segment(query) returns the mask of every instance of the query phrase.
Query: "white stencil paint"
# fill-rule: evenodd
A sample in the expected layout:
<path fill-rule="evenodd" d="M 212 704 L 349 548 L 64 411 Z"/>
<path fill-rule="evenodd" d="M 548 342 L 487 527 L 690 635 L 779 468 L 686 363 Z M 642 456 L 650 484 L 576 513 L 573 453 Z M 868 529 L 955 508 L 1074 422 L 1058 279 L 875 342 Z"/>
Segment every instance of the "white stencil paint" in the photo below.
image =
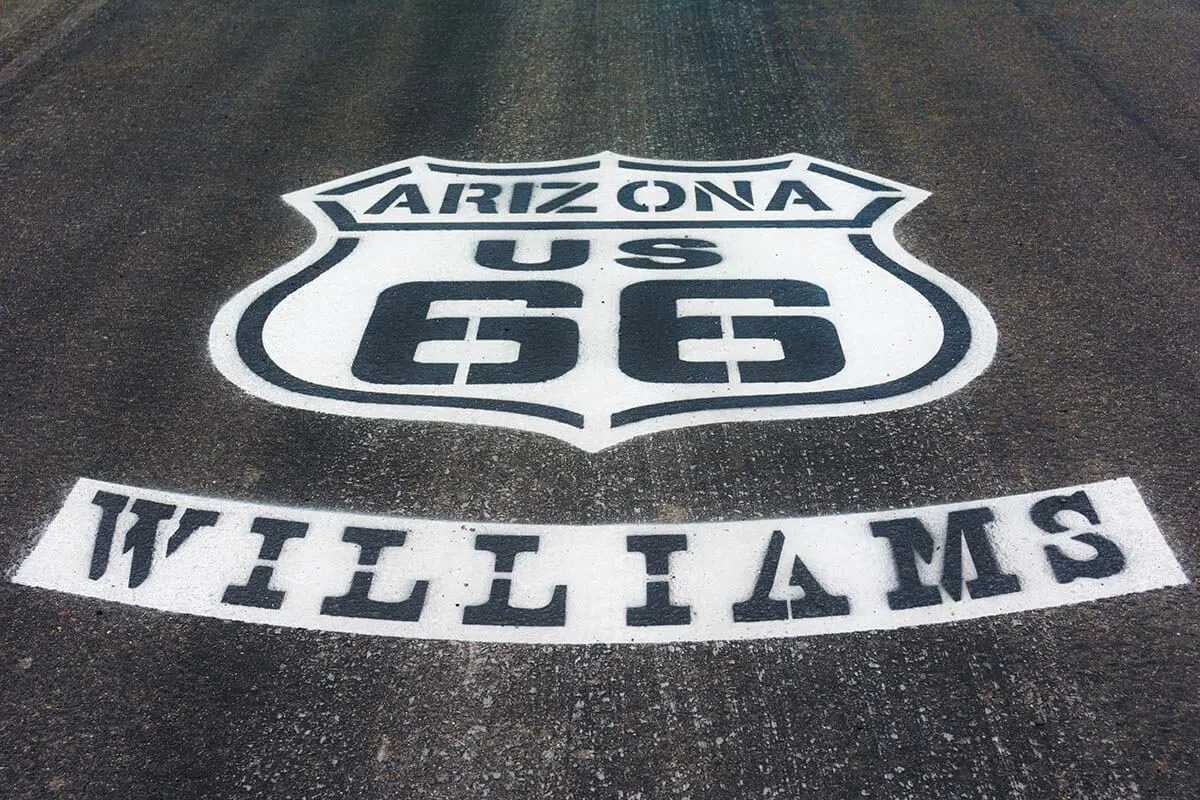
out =
<path fill-rule="evenodd" d="M 996 333 L 989 313 L 972 293 L 903 250 L 891 235 L 894 224 L 928 195 L 922 190 L 798 154 L 747 162 L 652 162 L 603 153 L 583 159 L 535 164 L 467 164 L 420 157 L 392 164 L 285 196 L 316 227 L 316 239 L 306 253 L 250 285 L 222 308 L 211 329 L 210 350 L 215 364 L 235 384 L 268 401 L 310 410 L 358 416 L 498 425 L 549 434 L 592 452 L 652 431 L 707 423 L 874 413 L 929 402 L 959 389 L 986 369 L 995 351 Z"/>
<path fill-rule="evenodd" d="M 573 526 L 451 522 L 290 508 L 157 491 L 81 479 L 13 579 L 22 584 L 156 609 L 273 625 L 414 638 L 527 643 L 657 642 L 785 637 L 920 625 L 1058 606 L 1185 583 L 1185 577 L 1130 479 L 943 506 L 810 518 L 698 524 Z M 501 581 L 509 581 L 508 616 L 468 611 L 495 594 Z M 931 557 L 912 556 L 908 598 L 922 604 L 904 608 L 902 563 L 927 534 Z M 495 542 L 524 546 L 503 573 Z M 392 541 L 373 560 L 353 537 Z M 353 595 L 356 580 L 374 610 L 330 600 Z M 522 609 L 540 609 L 542 626 L 516 620 Z M 288 532 L 273 553 L 263 531 Z M 662 545 L 658 568 L 642 551 Z M 944 557 L 954 538 L 962 549 L 958 560 Z M 407 619 L 387 618 L 408 598 Z"/>

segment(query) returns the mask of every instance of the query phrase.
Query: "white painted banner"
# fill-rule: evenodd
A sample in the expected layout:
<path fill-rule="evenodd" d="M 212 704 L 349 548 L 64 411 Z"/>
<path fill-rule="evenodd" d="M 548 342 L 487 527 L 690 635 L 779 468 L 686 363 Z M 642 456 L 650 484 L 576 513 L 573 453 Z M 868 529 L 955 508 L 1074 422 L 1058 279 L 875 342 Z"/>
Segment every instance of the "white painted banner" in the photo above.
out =
<path fill-rule="evenodd" d="M 1184 575 L 1131 480 L 1126 478 L 1049 491 L 917 509 L 806 518 L 699 524 L 569 526 L 452 522 L 293 508 L 178 494 L 81 479 L 15 576 L 16 583 L 155 609 L 273 625 L 413 638 L 526 643 L 615 643 L 768 638 L 914 626 L 1064 605 L 1186 583 Z"/>

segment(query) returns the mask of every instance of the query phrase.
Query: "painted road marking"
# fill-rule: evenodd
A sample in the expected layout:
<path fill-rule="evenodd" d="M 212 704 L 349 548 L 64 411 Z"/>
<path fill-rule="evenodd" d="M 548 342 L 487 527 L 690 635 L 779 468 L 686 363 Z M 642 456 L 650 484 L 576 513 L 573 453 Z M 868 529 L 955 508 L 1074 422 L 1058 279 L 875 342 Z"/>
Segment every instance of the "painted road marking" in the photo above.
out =
<path fill-rule="evenodd" d="M 449 522 L 282 507 L 163 492 L 81 478 L 14 579 L 17 583 L 167 611 L 274 625 L 413 638 L 529 643 L 659 642 L 784 637 L 922 625 L 1064 605 L 1186 583 L 1185 577 L 1131 480 L 1125 478 L 1049 491 L 916 509 L 807 518 L 700 524 L 576 526 Z"/>
<path fill-rule="evenodd" d="M 891 235 L 894 224 L 929 193 L 800 154 L 747 162 L 650 162 L 604 153 L 581 160 L 515 165 L 453 163 L 423 157 L 385 166 L 285 196 L 317 228 L 309 251 L 238 293 L 219 313 L 210 332 L 210 351 L 217 367 L 241 388 L 276 404 L 345 415 L 497 425 L 550 434 L 591 452 L 663 429 L 718 422 L 848 415 L 892 410 L 935 400 L 959 389 L 988 367 L 997 336 L 990 314 L 971 292 L 906 252 Z"/>

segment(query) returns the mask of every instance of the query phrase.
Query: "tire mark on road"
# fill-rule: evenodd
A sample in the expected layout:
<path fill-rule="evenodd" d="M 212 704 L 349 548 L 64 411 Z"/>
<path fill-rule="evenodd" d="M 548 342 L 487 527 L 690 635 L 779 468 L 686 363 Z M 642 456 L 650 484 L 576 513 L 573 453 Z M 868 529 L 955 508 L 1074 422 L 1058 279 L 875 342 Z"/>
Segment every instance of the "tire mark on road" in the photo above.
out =
<path fill-rule="evenodd" d="M 1185 150 L 1145 112 L 1138 106 L 1133 97 L 1114 82 L 1106 78 L 1096 64 L 1083 53 L 1080 47 L 1069 39 L 1067 32 L 1055 27 L 1033 8 L 1030 0 L 1015 0 L 1014 5 L 1021 15 L 1025 17 L 1038 35 L 1053 47 L 1056 52 L 1096 89 L 1103 99 L 1123 117 L 1144 133 L 1159 150 L 1183 166 L 1194 179 L 1200 182 L 1200 160 Z"/>
<path fill-rule="evenodd" d="M 46 18 L 53 17 L 54 12 L 45 8 L 31 13 L 20 14 L 24 9 L 18 10 L 0 9 L 0 28 L 12 23 L 13 27 L 0 36 L 0 92 L 44 58 L 50 52 L 65 48 L 73 38 L 88 35 L 91 20 L 107 5 L 108 0 L 86 0 L 55 23 Z M 12 19 L 20 15 L 21 19 Z"/>

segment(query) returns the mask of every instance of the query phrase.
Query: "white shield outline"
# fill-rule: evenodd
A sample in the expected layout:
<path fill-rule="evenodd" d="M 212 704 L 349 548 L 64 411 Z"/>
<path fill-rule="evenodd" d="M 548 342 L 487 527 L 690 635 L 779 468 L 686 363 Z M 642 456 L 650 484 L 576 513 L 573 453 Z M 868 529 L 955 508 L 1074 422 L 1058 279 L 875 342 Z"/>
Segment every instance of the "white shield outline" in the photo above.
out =
<path fill-rule="evenodd" d="M 899 220 L 930 195 L 927 191 L 798 153 L 738 162 L 699 162 L 635 159 L 606 152 L 565 161 L 494 164 L 449 161 L 421 156 L 396 162 L 285 195 L 283 199 L 304 215 L 317 231 L 312 244 L 299 256 L 241 290 L 220 309 L 210 330 L 209 347 L 214 364 L 229 380 L 254 396 L 284 406 L 355 417 L 481 424 L 545 433 L 592 453 L 636 437 L 663 430 L 716 423 L 846 416 L 896 410 L 930 402 L 957 391 L 986 370 L 995 354 L 997 332 L 989 312 L 975 295 L 952 279 L 915 258 L 894 239 L 893 228 Z M 772 169 L 802 162 L 810 172 L 881 194 L 849 218 L 789 221 L 752 216 L 744 221 L 708 222 L 701 226 L 846 229 L 850 244 L 866 260 L 918 292 L 936 312 L 943 331 L 942 345 L 924 365 L 898 378 L 867 386 L 820 391 L 749 395 L 725 395 L 641 404 L 612 413 L 606 426 L 585 425 L 583 415 L 568 408 L 512 400 L 366 391 L 317 384 L 298 378 L 276 364 L 263 343 L 263 326 L 281 301 L 348 257 L 372 229 L 403 230 L 419 226 L 402 223 L 361 224 L 339 202 L 340 197 L 422 170 L 470 175 L 554 175 L 617 167 L 685 173 L 727 174 Z M 556 230 L 582 227 L 660 229 L 693 227 L 690 221 L 650 219 L 628 224 L 599 221 L 482 222 L 461 226 L 474 230 Z"/>

